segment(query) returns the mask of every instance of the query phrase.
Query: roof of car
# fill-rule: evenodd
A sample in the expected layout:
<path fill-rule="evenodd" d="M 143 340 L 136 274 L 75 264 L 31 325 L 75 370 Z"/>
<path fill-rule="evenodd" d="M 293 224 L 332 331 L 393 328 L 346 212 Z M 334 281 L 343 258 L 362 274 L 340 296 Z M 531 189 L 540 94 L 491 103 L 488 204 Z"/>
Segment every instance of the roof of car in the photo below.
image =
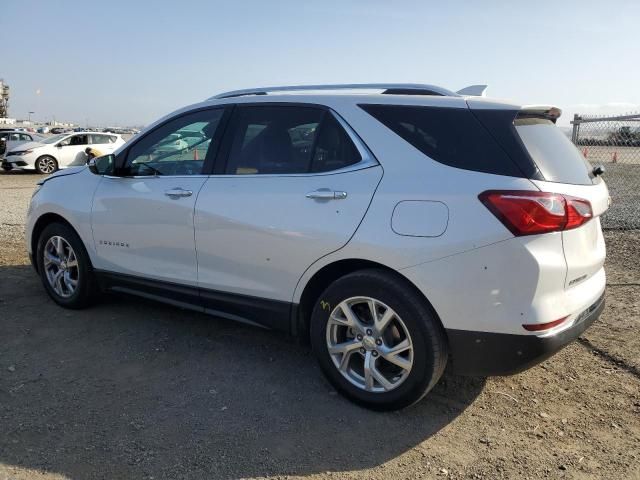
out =
<path fill-rule="evenodd" d="M 426 105 L 453 108 L 500 109 L 510 109 L 519 110 L 523 107 L 522 103 L 506 100 L 485 97 L 486 85 L 471 85 L 455 92 L 439 86 L 424 84 L 396 84 L 377 83 L 371 84 L 305 85 L 268 87 L 237 90 L 221 93 L 200 102 L 182 107 L 147 125 L 143 132 L 151 129 L 172 117 L 194 109 L 229 104 L 266 103 L 287 103 L 318 104 L 338 109 L 349 106 L 367 104 L 413 105 L 418 106 Z"/>
<path fill-rule="evenodd" d="M 369 83 L 363 84 L 297 85 L 264 87 L 235 90 L 218 94 L 207 99 L 201 105 L 211 104 L 280 102 L 321 103 L 326 104 L 330 102 L 363 103 L 388 103 L 421 105 L 426 102 L 451 107 L 466 107 L 469 101 L 473 102 L 476 108 L 488 109 L 499 108 L 512 108 L 519 109 L 522 105 L 512 101 L 486 98 L 487 85 L 473 85 L 454 91 L 437 85 L 408 83 Z"/>
<path fill-rule="evenodd" d="M 439 96 L 458 96 L 473 91 L 480 95 L 485 91 L 486 85 L 481 86 L 479 85 L 468 87 L 457 92 L 454 92 L 443 87 L 427 84 L 401 84 L 379 83 L 372 83 L 368 84 L 328 84 L 306 85 L 298 85 L 263 87 L 237 90 L 221 93 L 209 99 L 218 99 L 236 97 L 251 95 L 266 95 L 270 93 L 283 92 L 326 92 L 331 91 L 335 92 L 373 90 L 379 90 L 384 94 L 438 95 Z"/>

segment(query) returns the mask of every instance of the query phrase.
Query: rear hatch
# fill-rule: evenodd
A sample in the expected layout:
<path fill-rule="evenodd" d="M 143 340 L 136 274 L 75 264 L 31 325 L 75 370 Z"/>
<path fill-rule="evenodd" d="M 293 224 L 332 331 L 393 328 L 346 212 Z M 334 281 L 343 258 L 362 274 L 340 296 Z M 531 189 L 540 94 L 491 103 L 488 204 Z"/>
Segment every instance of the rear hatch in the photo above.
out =
<path fill-rule="evenodd" d="M 588 201 L 591 206 L 593 218 L 577 228 L 562 231 L 563 248 L 567 266 L 565 288 L 570 288 L 588 279 L 602 268 L 605 258 L 605 247 L 599 217 L 607 210 L 609 203 L 609 192 L 603 179 L 594 175 L 590 166 L 576 147 L 555 123 L 561 112 L 558 108 L 547 106 L 531 106 L 512 111 L 506 110 L 499 111 L 483 109 L 483 104 L 468 100 L 469 105 L 479 119 L 536 186 L 543 192 L 560 194 Z"/>
<path fill-rule="evenodd" d="M 560 129 L 554 125 L 555 119 L 546 117 L 544 109 L 524 108 L 518 115 L 514 121 L 515 130 L 531 158 L 539 169 L 545 180 L 533 180 L 534 184 L 542 191 L 567 195 L 590 201 L 594 218 L 580 227 L 562 232 L 564 254 L 567 264 L 566 289 L 585 281 L 601 269 L 605 260 L 605 247 L 599 217 L 607 210 L 609 202 L 609 194 L 605 183 L 601 177 L 594 176 L 591 167 L 576 147 Z"/>

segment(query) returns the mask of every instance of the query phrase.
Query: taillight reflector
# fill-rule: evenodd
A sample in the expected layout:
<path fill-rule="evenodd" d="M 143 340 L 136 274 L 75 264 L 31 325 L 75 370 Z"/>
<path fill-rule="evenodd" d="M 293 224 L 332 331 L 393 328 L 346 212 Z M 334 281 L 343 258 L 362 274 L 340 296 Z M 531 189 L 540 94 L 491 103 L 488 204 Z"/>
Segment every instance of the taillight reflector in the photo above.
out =
<path fill-rule="evenodd" d="M 567 230 L 581 226 L 593 217 L 591 203 L 587 200 L 560 194 L 535 191 L 487 191 L 480 194 L 479 198 L 484 205 L 516 236 L 532 235 Z"/>
<path fill-rule="evenodd" d="M 550 322 L 538 324 L 524 324 L 522 325 L 526 330 L 531 331 L 539 331 L 548 330 L 555 327 L 559 325 L 569 318 L 568 316 L 555 320 Z"/>

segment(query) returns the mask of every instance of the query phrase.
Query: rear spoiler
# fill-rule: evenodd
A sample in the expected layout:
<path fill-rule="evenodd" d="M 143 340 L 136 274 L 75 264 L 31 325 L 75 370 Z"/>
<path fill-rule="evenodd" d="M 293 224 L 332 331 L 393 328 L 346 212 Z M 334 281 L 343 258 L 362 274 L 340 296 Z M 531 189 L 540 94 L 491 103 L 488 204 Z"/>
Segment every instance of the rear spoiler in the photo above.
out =
<path fill-rule="evenodd" d="M 478 96 L 482 97 L 486 96 L 487 85 L 472 85 L 457 91 L 456 93 L 463 96 Z"/>
<path fill-rule="evenodd" d="M 557 120 L 561 115 L 563 111 L 559 108 L 554 106 L 542 105 L 527 105 L 522 107 L 516 117 L 517 118 L 524 118 L 531 117 L 544 118 L 550 120 L 555 124 Z"/>

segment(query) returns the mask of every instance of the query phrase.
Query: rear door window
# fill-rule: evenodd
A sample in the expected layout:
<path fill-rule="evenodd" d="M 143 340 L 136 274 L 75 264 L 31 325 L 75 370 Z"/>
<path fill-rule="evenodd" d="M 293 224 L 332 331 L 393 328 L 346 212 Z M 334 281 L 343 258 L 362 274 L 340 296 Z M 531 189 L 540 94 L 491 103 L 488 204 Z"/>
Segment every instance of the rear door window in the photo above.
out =
<path fill-rule="evenodd" d="M 115 143 L 115 141 L 116 137 L 111 135 L 99 134 L 94 134 L 90 135 L 92 145 L 93 144 L 106 144 Z"/>
<path fill-rule="evenodd" d="M 332 114 L 327 114 L 324 119 L 320 127 L 314 152 L 311 172 L 324 172 L 341 169 L 359 162 L 363 159 L 348 135 Z"/>
<path fill-rule="evenodd" d="M 264 105 L 238 106 L 232 121 L 233 130 L 230 143 L 230 151 L 225 173 L 230 174 L 287 174 L 316 173 L 337 170 L 359 162 L 362 158 L 359 152 L 344 129 L 330 111 L 311 106 Z"/>
<path fill-rule="evenodd" d="M 551 120 L 538 117 L 526 117 L 514 119 L 514 126 L 528 153 L 539 169 L 546 181 L 574 184 L 592 184 L 591 168 L 584 157 L 569 139 Z"/>
<path fill-rule="evenodd" d="M 468 108 L 451 108 L 399 105 L 359 105 L 367 112 L 421 152 L 439 163 L 462 169 L 501 175 L 522 177 L 523 173 L 497 143 Z"/>
<path fill-rule="evenodd" d="M 325 113 L 322 109 L 311 107 L 259 105 L 261 106 L 242 106 L 237 108 L 232 123 L 234 128 L 229 157 L 226 169 L 226 174 L 281 174 L 306 173 L 310 171 L 313 150 L 318 127 Z"/>

